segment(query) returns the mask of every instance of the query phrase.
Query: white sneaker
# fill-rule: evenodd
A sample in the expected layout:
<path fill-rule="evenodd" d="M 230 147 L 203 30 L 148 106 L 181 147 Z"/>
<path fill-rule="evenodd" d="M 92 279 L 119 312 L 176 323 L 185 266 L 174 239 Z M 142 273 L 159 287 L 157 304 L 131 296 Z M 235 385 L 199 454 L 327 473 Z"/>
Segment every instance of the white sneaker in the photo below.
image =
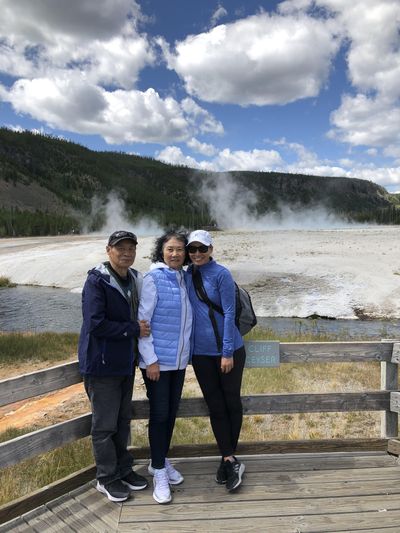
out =
<path fill-rule="evenodd" d="M 167 458 L 165 460 L 165 467 L 168 477 L 170 486 L 171 485 L 177 485 L 181 484 L 184 480 L 184 478 L 180 472 L 174 468 Z M 156 469 L 153 468 L 150 461 L 148 468 L 148 470 L 149 474 L 154 476 L 154 473 Z"/>
<path fill-rule="evenodd" d="M 161 469 L 154 469 L 153 486 L 153 497 L 158 503 L 163 504 L 169 503 L 172 499 L 170 488 L 169 481 L 167 473 L 166 468 Z"/>

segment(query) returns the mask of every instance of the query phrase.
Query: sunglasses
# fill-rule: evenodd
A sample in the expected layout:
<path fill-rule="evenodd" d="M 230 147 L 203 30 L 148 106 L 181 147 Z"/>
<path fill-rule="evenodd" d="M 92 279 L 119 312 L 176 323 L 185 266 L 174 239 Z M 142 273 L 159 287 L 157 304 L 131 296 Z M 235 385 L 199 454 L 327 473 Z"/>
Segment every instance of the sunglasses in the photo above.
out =
<path fill-rule="evenodd" d="M 197 251 L 201 253 L 205 253 L 208 251 L 209 247 L 206 245 L 195 246 L 193 245 L 189 245 L 188 248 L 188 252 L 192 254 L 196 253 Z"/>

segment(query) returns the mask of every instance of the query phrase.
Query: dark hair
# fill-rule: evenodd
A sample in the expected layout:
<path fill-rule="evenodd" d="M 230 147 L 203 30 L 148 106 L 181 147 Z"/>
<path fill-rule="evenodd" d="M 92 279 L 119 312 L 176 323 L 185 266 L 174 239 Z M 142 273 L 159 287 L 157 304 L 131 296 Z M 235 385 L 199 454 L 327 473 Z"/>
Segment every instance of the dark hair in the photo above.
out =
<path fill-rule="evenodd" d="M 188 264 L 189 258 L 186 246 L 188 241 L 187 238 L 187 232 L 181 232 L 173 230 L 170 230 L 165 232 L 162 236 L 158 237 L 155 241 L 154 247 L 151 254 L 151 262 L 164 262 L 163 251 L 164 246 L 170 239 L 174 238 L 183 243 L 185 250 L 185 259 L 183 264 L 186 265 Z"/>

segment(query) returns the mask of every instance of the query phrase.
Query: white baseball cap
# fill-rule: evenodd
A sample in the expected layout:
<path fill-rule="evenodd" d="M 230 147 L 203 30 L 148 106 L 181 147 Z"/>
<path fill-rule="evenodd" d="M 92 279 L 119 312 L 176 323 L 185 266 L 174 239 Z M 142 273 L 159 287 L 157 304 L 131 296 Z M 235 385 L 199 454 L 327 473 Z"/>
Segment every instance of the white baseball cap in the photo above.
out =
<path fill-rule="evenodd" d="M 188 238 L 188 245 L 192 243 L 193 242 L 199 242 L 207 246 L 209 246 L 213 244 L 212 238 L 210 234 L 207 231 L 203 230 L 196 230 L 192 232 L 191 232 Z"/>

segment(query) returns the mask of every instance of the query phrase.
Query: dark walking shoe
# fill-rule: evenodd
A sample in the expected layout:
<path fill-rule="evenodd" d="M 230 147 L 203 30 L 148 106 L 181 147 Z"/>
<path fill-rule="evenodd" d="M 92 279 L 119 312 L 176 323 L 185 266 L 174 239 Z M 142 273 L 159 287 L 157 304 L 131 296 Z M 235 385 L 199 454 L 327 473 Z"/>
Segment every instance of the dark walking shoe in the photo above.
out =
<path fill-rule="evenodd" d="M 239 487 L 242 482 L 242 476 L 245 470 L 245 465 L 241 463 L 234 456 L 234 462 L 229 461 L 225 461 L 225 467 L 227 479 L 226 480 L 226 487 L 228 491 L 232 491 Z"/>
<path fill-rule="evenodd" d="M 131 471 L 128 475 L 121 479 L 122 483 L 130 489 L 130 490 L 135 491 L 141 490 L 145 489 L 148 485 L 147 479 L 133 471 Z"/>
<path fill-rule="evenodd" d="M 215 481 L 219 484 L 225 484 L 227 480 L 227 476 L 226 471 L 224 459 L 222 458 L 216 474 Z"/>
<path fill-rule="evenodd" d="M 115 502 L 121 502 L 127 500 L 130 494 L 129 490 L 120 480 L 116 480 L 109 483 L 102 484 L 100 481 L 97 481 L 96 489 L 100 492 L 106 495 L 109 500 Z"/>

